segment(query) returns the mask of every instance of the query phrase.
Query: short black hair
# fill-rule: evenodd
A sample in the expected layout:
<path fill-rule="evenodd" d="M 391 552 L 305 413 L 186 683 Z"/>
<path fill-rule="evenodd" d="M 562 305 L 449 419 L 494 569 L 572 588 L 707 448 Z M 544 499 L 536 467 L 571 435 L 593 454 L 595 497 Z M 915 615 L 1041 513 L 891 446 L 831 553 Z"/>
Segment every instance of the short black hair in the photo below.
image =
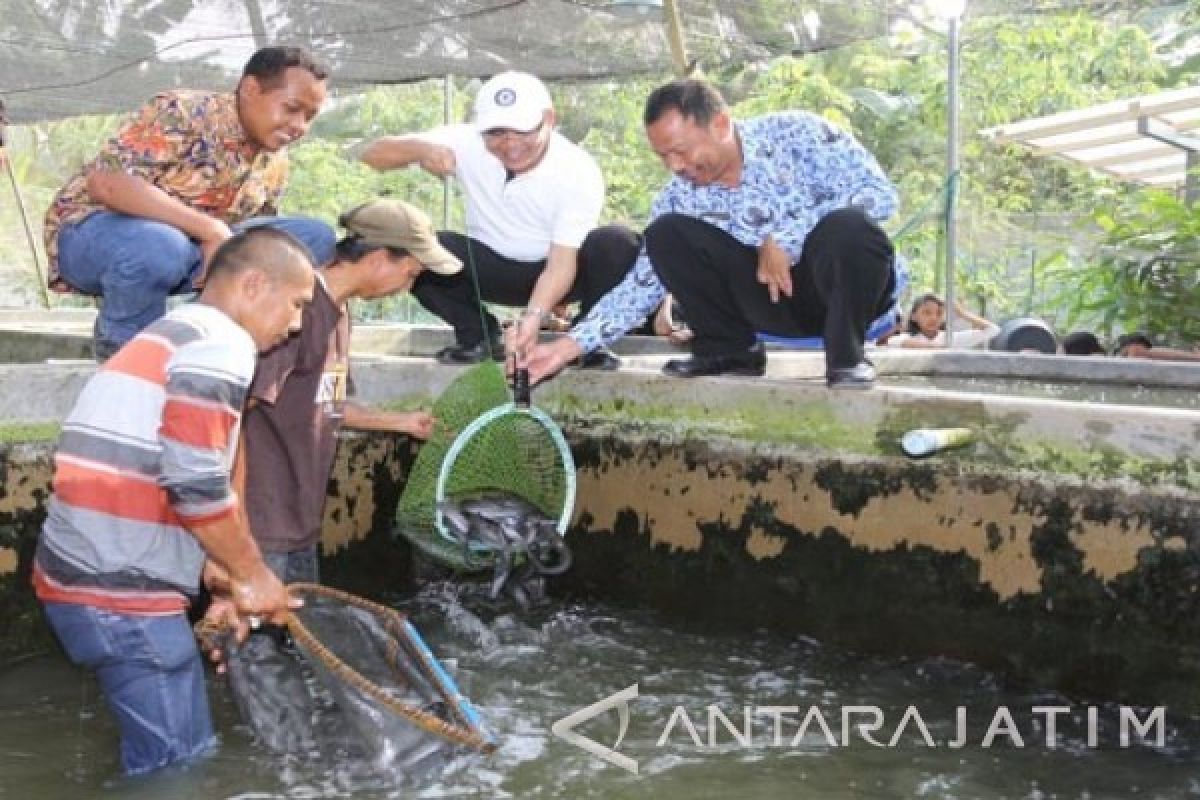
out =
<path fill-rule="evenodd" d="M 307 49 L 296 46 L 270 46 L 261 48 L 253 54 L 244 67 L 242 77 L 253 77 L 265 88 L 274 88 L 280 84 L 287 69 L 298 68 L 306 70 L 319 81 L 325 81 L 329 75 L 328 67 L 316 59 Z"/>
<path fill-rule="evenodd" d="M 267 226 L 258 226 L 235 234 L 220 245 L 214 254 L 208 270 L 209 281 L 216 277 L 231 277 L 251 268 L 259 269 L 273 281 L 288 280 L 297 258 L 312 270 L 312 261 L 308 249 L 301 241 L 285 231 Z"/>
<path fill-rule="evenodd" d="M 1119 354 L 1122 349 L 1132 344 L 1138 344 L 1152 349 L 1154 345 L 1152 340 L 1148 334 L 1139 331 L 1120 335 L 1116 340 L 1113 350 L 1113 354 Z"/>
<path fill-rule="evenodd" d="M 716 88 L 708 82 L 693 78 L 674 80 L 657 88 L 649 95 L 645 106 L 643 120 L 646 127 L 653 125 L 667 112 L 673 110 L 679 112 L 681 116 L 701 126 L 707 126 L 717 114 L 726 110 L 727 106 L 724 99 Z"/>
<path fill-rule="evenodd" d="M 1061 343 L 1064 355 L 1087 356 L 1107 353 L 1095 333 L 1088 331 L 1074 331 L 1063 337 Z"/>
<path fill-rule="evenodd" d="M 393 258 L 398 260 L 410 255 L 409 251 L 403 248 L 387 245 L 376 244 L 367 242 L 364 238 L 356 234 L 351 234 L 338 241 L 335 246 L 336 252 L 335 259 L 343 261 L 356 262 L 373 252 L 385 248 Z"/>

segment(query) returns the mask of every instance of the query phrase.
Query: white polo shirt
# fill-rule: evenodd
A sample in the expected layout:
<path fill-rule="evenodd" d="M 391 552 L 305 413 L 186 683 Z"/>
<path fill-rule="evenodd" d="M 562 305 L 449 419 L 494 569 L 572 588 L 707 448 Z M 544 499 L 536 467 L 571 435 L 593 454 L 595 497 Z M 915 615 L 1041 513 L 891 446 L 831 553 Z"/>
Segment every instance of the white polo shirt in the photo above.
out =
<path fill-rule="evenodd" d="M 546 259 L 552 243 L 578 249 L 588 233 L 596 227 L 604 202 L 604 184 L 600 170 L 589 154 L 557 132 L 553 132 L 545 155 L 534 169 L 508 180 L 503 163 L 486 150 L 482 136 L 474 126 L 466 123 L 439 127 L 421 134 L 422 139 L 451 147 L 456 157 L 456 178 L 460 181 L 466 201 L 468 235 L 482 242 L 504 257 L 517 261 L 534 262 Z"/>

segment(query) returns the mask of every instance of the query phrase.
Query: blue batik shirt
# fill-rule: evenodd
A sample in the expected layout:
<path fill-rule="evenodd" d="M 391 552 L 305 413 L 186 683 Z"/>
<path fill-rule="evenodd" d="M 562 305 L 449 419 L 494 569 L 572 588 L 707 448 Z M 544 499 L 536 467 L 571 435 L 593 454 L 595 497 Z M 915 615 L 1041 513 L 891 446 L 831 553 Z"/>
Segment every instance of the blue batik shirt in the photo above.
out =
<path fill-rule="evenodd" d="M 794 111 L 769 114 L 736 123 L 744 160 L 740 184 L 732 188 L 717 183 L 699 187 L 680 177 L 673 177 L 652 203 L 651 220 L 669 212 L 696 217 L 724 231 L 743 244 L 757 248 L 770 236 L 788 253 L 793 264 L 799 261 L 806 237 L 825 215 L 838 209 L 855 206 L 879 223 L 892 215 L 897 208 L 897 192 L 872 155 L 850 135 L 815 114 Z M 630 273 L 569 333 L 585 353 L 614 342 L 656 310 L 666 294 L 643 247 Z M 896 282 L 898 291 L 906 282 L 899 273 Z M 903 270 L 897 257 L 895 270 Z"/>

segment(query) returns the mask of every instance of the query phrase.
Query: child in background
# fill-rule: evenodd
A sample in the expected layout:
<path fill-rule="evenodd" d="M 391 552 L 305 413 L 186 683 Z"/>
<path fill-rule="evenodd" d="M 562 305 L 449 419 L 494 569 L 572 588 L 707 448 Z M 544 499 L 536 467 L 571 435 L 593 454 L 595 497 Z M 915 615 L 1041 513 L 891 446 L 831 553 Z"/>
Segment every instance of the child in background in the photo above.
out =
<path fill-rule="evenodd" d="M 1200 362 L 1200 351 L 1161 347 L 1156 346 L 1147 334 L 1139 332 L 1120 335 L 1114 347 L 1114 356 L 1132 358 L 1169 361 Z"/>
<path fill-rule="evenodd" d="M 920 348 L 939 348 L 947 346 L 945 328 L 946 319 L 945 302 L 935 293 L 926 293 L 917 297 L 912 306 L 904 332 L 891 336 L 887 341 L 887 347 Z M 986 319 L 968 311 L 956 302 L 956 317 L 970 324 L 970 329 L 953 331 L 951 341 L 953 348 L 977 348 L 985 346 L 1000 330 L 998 326 Z"/>

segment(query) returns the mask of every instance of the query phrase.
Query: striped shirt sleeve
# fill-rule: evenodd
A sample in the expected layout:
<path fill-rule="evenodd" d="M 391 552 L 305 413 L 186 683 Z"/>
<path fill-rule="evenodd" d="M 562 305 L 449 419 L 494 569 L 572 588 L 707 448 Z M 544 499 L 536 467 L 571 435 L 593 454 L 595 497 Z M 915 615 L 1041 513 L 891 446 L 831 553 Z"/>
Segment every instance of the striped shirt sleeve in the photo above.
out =
<path fill-rule="evenodd" d="M 243 405 L 254 364 L 254 354 L 231 346 L 229 341 L 218 338 L 195 341 L 179 349 L 168 364 L 165 402 L 159 434 L 162 451 L 161 471 L 159 481 L 176 513 L 185 524 L 206 523 L 236 512 L 237 499 L 230 482 L 230 474 Z"/>

